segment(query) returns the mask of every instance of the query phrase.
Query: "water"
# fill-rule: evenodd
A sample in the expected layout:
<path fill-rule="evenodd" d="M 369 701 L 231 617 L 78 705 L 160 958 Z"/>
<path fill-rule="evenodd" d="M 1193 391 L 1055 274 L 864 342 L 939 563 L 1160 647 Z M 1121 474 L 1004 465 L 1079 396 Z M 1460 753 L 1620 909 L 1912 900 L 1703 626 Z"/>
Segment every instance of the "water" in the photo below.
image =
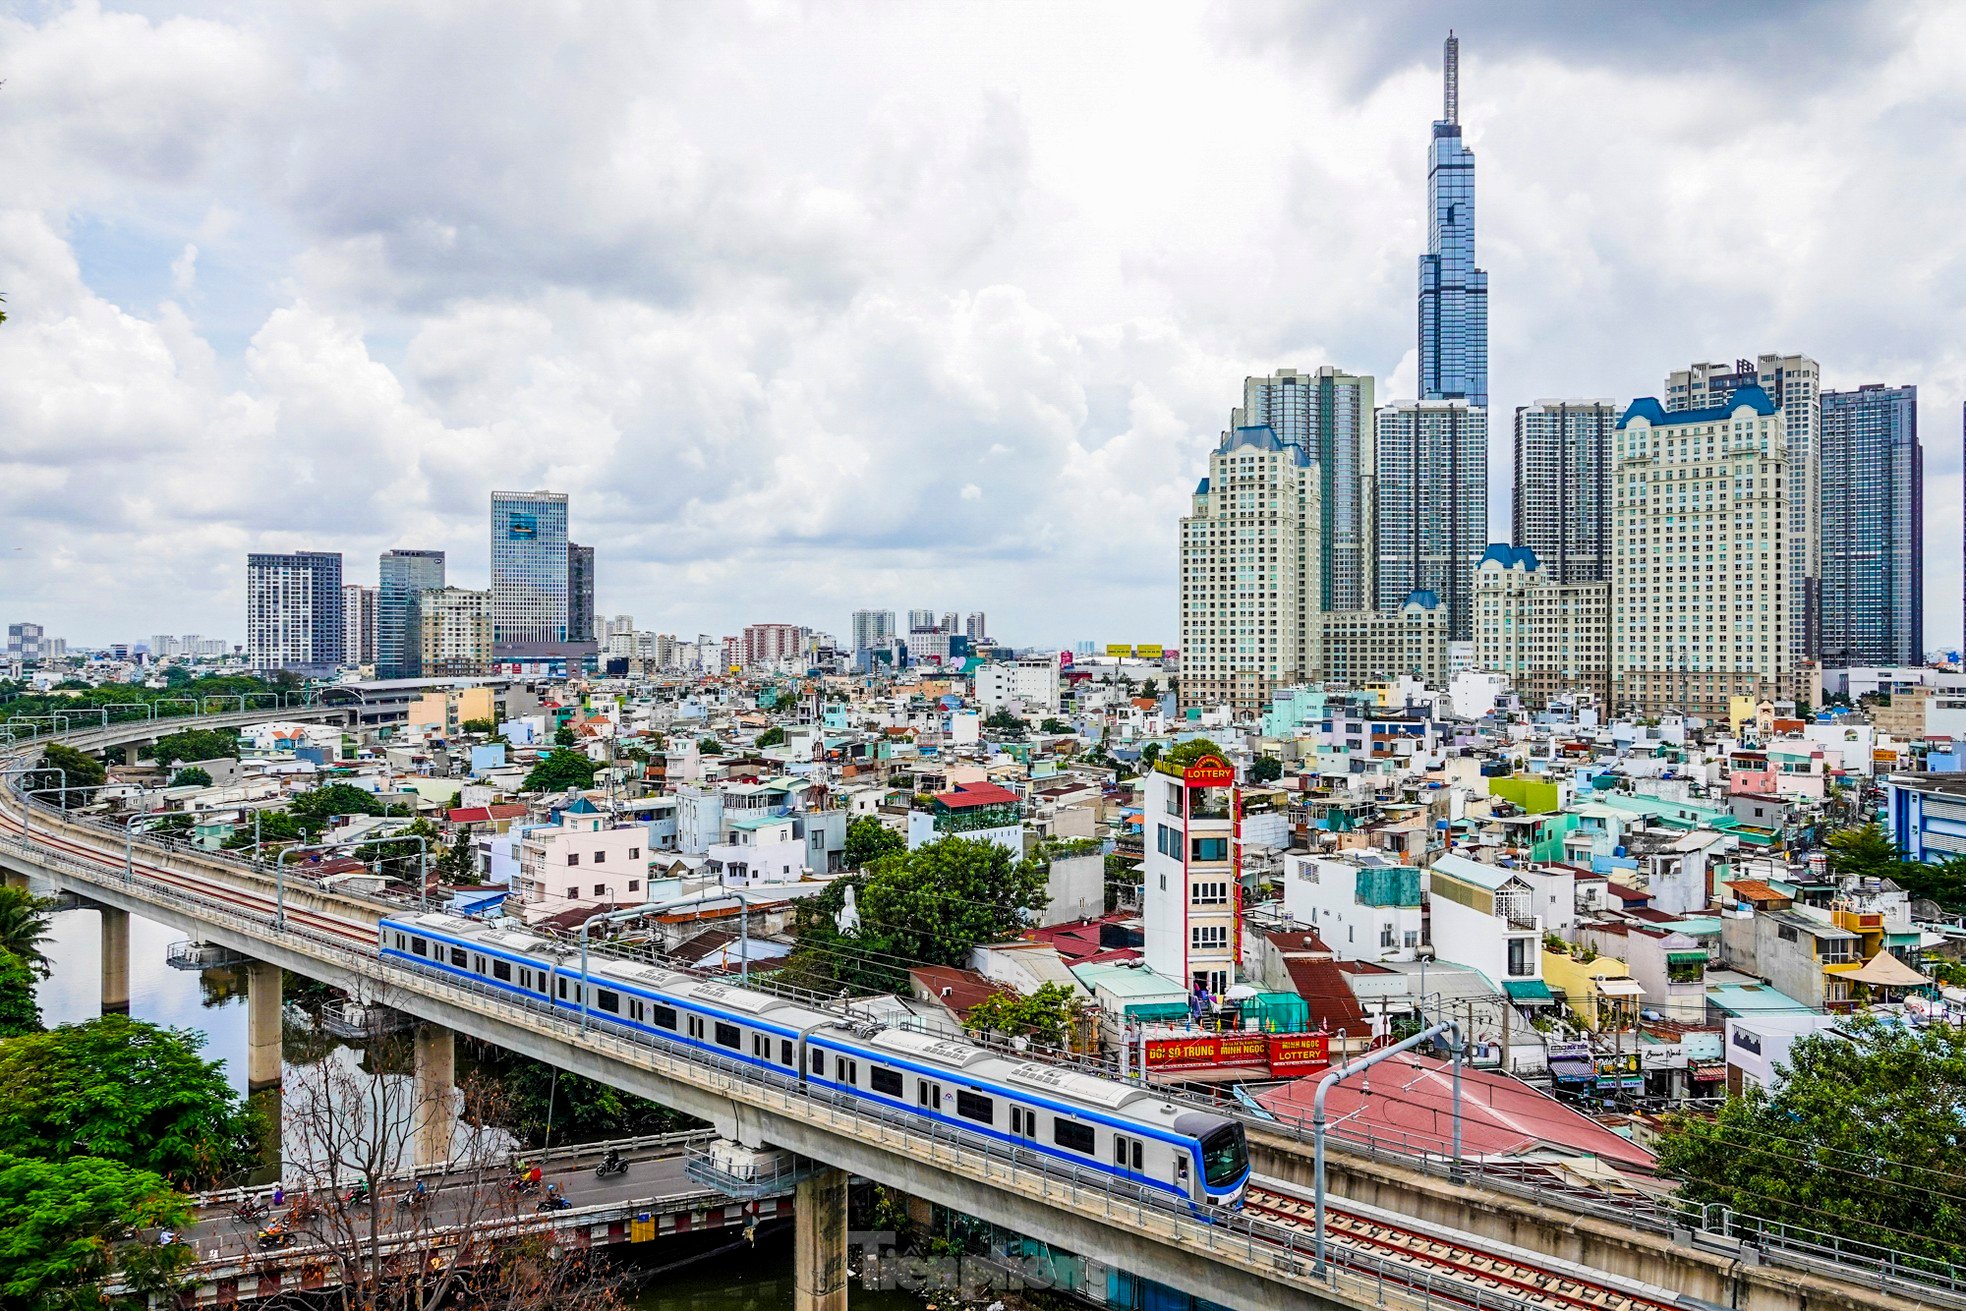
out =
<path fill-rule="evenodd" d="M 648 1284 L 627 1300 L 636 1311 L 785 1311 L 793 1305 L 795 1291 L 790 1236 L 782 1234 L 761 1241 L 756 1248 L 745 1246 L 710 1255 L 673 1273 L 653 1275 Z M 848 1303 L 851 1311 L 922 1311 L 931 1302 L 941 1311 L 956 1311 L 965 1304 L 948 1298 L 928 1298 L 899 1290 L 865 1289 L 856 1282 L 849 1285 Z M 664 1249 L 658 1244 L 653 1256 L 661 1261 Z"/>

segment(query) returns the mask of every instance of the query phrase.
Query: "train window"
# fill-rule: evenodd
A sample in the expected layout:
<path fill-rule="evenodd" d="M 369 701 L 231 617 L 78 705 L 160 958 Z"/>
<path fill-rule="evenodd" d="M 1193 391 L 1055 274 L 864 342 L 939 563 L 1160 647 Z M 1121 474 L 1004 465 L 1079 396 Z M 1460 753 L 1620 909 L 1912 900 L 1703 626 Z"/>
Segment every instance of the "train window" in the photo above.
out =
<path fill-rule="evenodd" d="M 485 973 L 486 967 L 486 958 L 481 955 L 474 953 L 471 957 L 471 967 L 472 971 L 481 975 Z"/>
<path fill-rule="evenodd" d="M 769 1059 L 769 1039 L 757 1034 L 752 1034 L 751 1051 L 752 1056 L 763 1059 Z"/>
<path fill-rule="evenodd" d="M 560 1000 L 565 1000 L 568 996 L 567 978 L 561 977 L 557 979 L 557 994 Z"/>
<path fill-rule="evenodd" d="M 599 1010 L 612 1014 L 619 1014 L 621 1007 L 621 998 L 618 992 L 606 989 L 595 989 L 596 1003 Z"/>
<path fill-rule="evenodd" d="M 720 1022 L 716 1022 L 715 1027 L 715 1042 L 719 1045 L 735 1050 L 741 1049 L 742 1044 L 740 1031 L 736 1025 Z"/>
<path fill-rule="evenodd" d="M 1095 1134 L 1091 1126 L 1060 1118 L 1054 1120 L 1053 1133 L 1055 1144 L 1079 1153 L 1090 1155 L 1095 1152 Z"/>
<path fill-rule="evenodd" d="M 823 1049 L 813 1048 L 810 1052 L 810 1058 L 811 1074 L 818 1076 L 823 1076 L 825 1063 L 824 1053 Z"/>
<path fill-rule="evenodd" d="M 791 1068 L 795 1064 L 793 1045 L 790 1040 L 780 1040 L 780 1054 L 779 1063 Z"/>
<path fill-rule="evenodd" d="M 494 978 L 503 981 L 510 982 L 513 975 L 512 965 L 505 960 L 494 959 L 492 963 L 492 973 Z"/>
<path fill-rule="evenodd" d="M 966 1090 L 958 1090 L 956 1094 L 956 1112 L 961 1117 L 986 1124 L 994 1124 L 994 1100 L 989 1097 L 972 1093 Z"/>
<path fill-rule="evenodd" d="M 940 1111 L 942 1102 L 942 1088 L 938 1085 L 925 1080 L 919 1085 L 918 1094 L 918 1104 L 924 1108 L 934 1111 Z"/>
<path fill-rule="evenodd" d="M 631 998 L 629 1004 L 629 1014 L 632 1021 L 641 1022 L 645 1020 L 645 1004 L 640 1000 Z"/>
<path fill-rule="evenodd" d="M 902 1074 L 898 1071 L 883 1066 L 871 1066 L 870 1071 L 870 1084 L 874 1091 L 885 1095 L 898 1097 L 903 1095 L 904 1081 Z"/>
<path fill-rule="evenodd" d="M 414 955 L 421 956 L 427 956 L 427 941 L 420 937 L 410 938 L 410 948 Z"/>
<path fill-rule="evenodd" d="M 677 1026 L 677 1013 L 675 1009 L 669 1006 L 660 1004 L 651 1004 L 649 1008 L 649 1020 L 657 1027 L 674 1031 Z"/>
<path fill-rule="evenodd" d="M 462 969 L 466 967 L 467 959 L 467 953 L 461 948 L 452 947 L 449 953 L 450 964 L 454 967 Z"/>
<path fill-rule="evenodd" d="M 404 947 L 404 935 L 400 932 L 393 932 L 393 938 L 394 946 L 399 950 Z"/>

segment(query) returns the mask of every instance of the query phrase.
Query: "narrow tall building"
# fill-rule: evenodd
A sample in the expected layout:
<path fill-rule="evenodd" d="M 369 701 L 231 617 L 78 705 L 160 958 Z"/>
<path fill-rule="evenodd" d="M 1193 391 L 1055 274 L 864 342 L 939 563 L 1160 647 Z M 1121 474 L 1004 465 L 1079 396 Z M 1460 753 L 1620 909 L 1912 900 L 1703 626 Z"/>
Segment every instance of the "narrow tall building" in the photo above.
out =
<path fill-rule="evenodd" d="M 1448 641 L 1463 642 L 1471 638 L 1475 573 L 1487 545 L 1487 412 L 1461 399 L 1396 402 L 1379 408 L 1375 422 L 1375 609 L 1398 611 L 1414 591 L 1434 592 L 1448 610 Z"/>
<path fill-rule="evenodd" d="M 595 552 L 593 547 L 570 543 L 568 547 L 568 641 L 576 643 L 596 643 L 595 612 Z"/>
<path fill-rule="evenodd" d="M 1475 159 L 1462 138 L 1458 109 L 1458 41 L 1450 30 L 1443 53 L 1444 90 L 1442 119 L 1433 124 L 1429 161 L 1429 249 L 1419 260 L 1418 333 L 1420 396 L 1422 400 L 1463 399 L 1482 410 L 1488 406 L 1487 274 L 1476 266 Z"/>
<path fill-rule="evenodd" d="M 1917 428 L 1917 387 L 1870 384 L 1853 391 L 1826 391 L 1821 394 L 1821 462 L 1820 495 L 1821 548 L 1819 649 L 1825 666 L 1916 664 L 1923 662 L 1922 597 L 1922 449 Z"/>
<path fill-rule="evenodd" d="M 1814 658 L 1819 644 L 1821 541 L 1820 531 L 1821 427 L 1820 366 L 1808 355 L 1765 353 L 1750 361 L 1697 363 L 1667 375 L 1665 409 L 1669 412 L 1723 406 L 1734 391 L 1747 386 L 1758 386 L 1780 411 L 1794 493 L 1789 508 L 1787 575 L 1791 593 L 1788 612 L 1797 658 Z"/>
<path fill-rule="evenodd" d="M 494 650 L 499 658 L 550 659 L 566 656 L 571 618 L 567 495 L 562 492 L 494 492 L 491 499 L 490 550 Z"/>
<path fill-rule="evenodd" d="M 419 598 L 424 592 L 443 588 L 446 584 L 446 559 L 443 551 L 406 549 L 384 552 L 379 559 L 376 631 L 376 670 L 379 678 L 412 678 L 421 676 Z"/>
<path fill-rule="evenodd" d="M 336 673 L 343 666 L 345 601 L 342 590 L 342 556 L 337 552 L 300 552 L 292 553 L 251 553 L 247 561 L 247 656 L 251 669 L 266 671 L 285 670 L 322 677 Z"/>
<path fill-rule="evenodd" d="M 419 597 L 418 616 L 420 634 L 418 645 L 423 674 L 430 677 L 473 676 L 489 673 L 492 660 L 492 600 L 490 592 L 450 587 L 425 592 Z"/>
<path fill-rule="evenodd" d="M 1782 411 L 1761 387 L 1750 384 L 1734 387 L 1723 405 L 1670 411 L 1653 397 L 1634 401 L 1619 424 L 1613 455 L 1611 657 L 1614 709 L 1651 715 L 1676 710 L 1713 717 L 1726 715 L 1731 697 L 1784 698 L 1796 695 L 1797 659 L 1791 617 L 1791 502 L 1796 493 Z"/>
<path fill-rule="evenodd" d="M 1322 571 L 1317 526 L 1321 520 L 1315 471 L 1302 446 L 1283 442 L 1267 425 L 1232 429 L 1210 457 L 1208 475 L 1199 482 L 1180 534 L 1182 703 L 1191 706 L 1230 705 L 1239 711 L 1257 711 L 1277 688 L 1307 680 L 1317 660 L 1318 593 Z"/>
<path fill-rule="evenodd" d="M 1232 413 L 1231 428 L 1268 426 L 1282 443 L 1299 447 L 1316 470 L 1320 505 L 1319 537 L 1322 562 L 1318 602 L 1324 610 L 1364 610 L 1373 602 L 1372 522 L 1373 518 L 1375 379 L 1324 366 L 1309 374 L 1290 369 L 1245 379 L 1243 404 Z"/>
<path fill-rule="evenodd" d="M 1609 575 L 1610 479 L 1612 441 L 1621 413 L 1610 400 L 1540 400 L 1515 410 L 1512 545 L 1533 552 L 1534 568 L 1545 580 L 1564 585 L 1605 580 Z"/>
<path fill-rule="evenodd" d="M 344 584 L 344 661 L 351 668 L 376 665 L 377 657 L 377 626 L 378 588 L 357 584 Z"/>
<path fill-rule="evenodd" d="M 855 610 L 852 615 L 851 625 L 853 648 L 856 654 L 886 646 L 896 638 L 895 612 L 884 610 Z"/>

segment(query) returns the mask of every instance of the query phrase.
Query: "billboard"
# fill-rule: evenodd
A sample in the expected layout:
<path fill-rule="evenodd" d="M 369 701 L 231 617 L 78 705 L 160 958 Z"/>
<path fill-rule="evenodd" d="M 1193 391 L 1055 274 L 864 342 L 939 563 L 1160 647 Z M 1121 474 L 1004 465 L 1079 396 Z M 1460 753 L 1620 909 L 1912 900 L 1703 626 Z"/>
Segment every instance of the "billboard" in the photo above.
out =
<path fill-rule="evenodd" d="M 1233 786 L 1237 780 L 1233 767 L 1218 756 L 1208 755 L 1200 758 L 1184 770 L 1182 776 L 1183 786 L 1189 788 L 1208 788 Z"/>
<path fill-rule="evenodd" d="M 1145 1062 L 1149 1070 L 1177 1070 L 1234 1067 L 1264 1067 L 1269 1061 L 1269 1036 L 1258 1033 L 1229 1033 L 1225 1034 L 1197 1034 L 1173 1038 L 1147 1039 L 1145 1043 Z"/>
<path fill-rule="evenodd" d="M 1324 1033 L 1269 1034 L 1269 1065 L 1272 1074 L 1281 1077 L 1300 1075 L 1324 1070 L 1329 1064 L 1329 1035 Z"/>
<path fill-rule="evenodd" d="M 1116 658 L 1129 658 L 1133 655 L 1134 647 L 1130 644 L 1107 644 L 1104 649 L 1106 656 Z"/>
<path fill-rule="evenodd" d="M 1142 659 L 1161 659 L 1164 653 L 1164 647 L 1160 644 L 1137 644 L 1134 649 L 1135 654 Z"/>

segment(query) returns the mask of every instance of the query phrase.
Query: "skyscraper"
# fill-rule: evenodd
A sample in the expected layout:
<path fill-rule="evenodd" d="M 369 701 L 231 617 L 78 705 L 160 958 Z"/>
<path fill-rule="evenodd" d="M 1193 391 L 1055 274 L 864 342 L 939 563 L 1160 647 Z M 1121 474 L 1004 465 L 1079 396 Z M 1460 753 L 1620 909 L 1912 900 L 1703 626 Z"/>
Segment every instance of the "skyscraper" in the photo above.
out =
<path fill-rule="evenodd" d="M 1429 251 L 1420 258 L 1418 307 L 1420 395 L 1422 400 L 1465 399 L 1473 406 L 1485 408 L 1488 404 L 1487 273 L 1476 266 L 1475 199 L 1475 160 L 1462 138 L 1458 115 L 1458 42 L 1450 30 L 1444 46 L 1444 117 L 1433 124 L 1429 163 Z"/>
<path fill-rule="evenodd" d="M 987 628 L 987 618 L 985 612 L 971 612 L 966 617 L 964 623 L 964 635 L 974 643 L 985 641 L 988 637 Z"/>
<path fill-rule="evenodd" d="M 885 646 L 895 638 L 895 612 L 882 610 L 855 610 L 852 616 L 851 635 L 855 654 Z"/>
<path fill-rule="evenodd" d="M 1604 581 L 1608 576 L 1608 552 L 1612 439 L 1621 413 L 1609 400 L 1541 400 L 1516 409 L 1514 433 L 1515 470 L 1512 534 L 1513 546 L 1532 552 L 1535 563 L 1528 566 L 1546 581 L 1562 585 Z"/>
<path fill-rule="evenodd" d="M 1375 607 L 1382 611 L 1398 611 L 1415 590 L 1434 592 L 1448 608 L 1448 641 L 1468 641 L 1472 633 L 1474 576 L 1487 546 L 1487 412 L 1462 399 L 1396 402 L 1379 408 L 1375 421 Z"/>
<path fill-rule="evenodd" d="M 936 626 L 936 617 L 934 611 L 927 609 L 911 609 L 909 613 L 909 631 L 915 631 L 929 629 Z"/>
<path fill-rule="evenodd" d="M 422 592 L 443 588 L 447 581 L 445 552 L 432 550 L 390 550 L 379 558 L 376 615 L 376 669 L 379 678 L 411 678 L 421 676 L 419 599 Z"/>
<path fill-rule="evenodd" d="M 420 634 L 417 646 L 424 676 L 473 676 L 487 673 L 492 656 L 491 625 L 491 595 L 487 592 L 445 586 L 421 593 L 417 612 Z"/>
<path fill-rule="evenodd" d="M 373 666 L 377 661 L 377 624 L 378 588 L 357 584 L 344 584 L 344 660 L 349 667 Z"/>
<path fill-rule="evenodd" d="M 1374 379 L 1325 366 L 1308 375 L 1289 368 L 1245 380 L 1243 404 L 1232 413 L 1231 428 L 1269 426 L 1282 443 L 1300 447 L 1317 470 L 1321 516 L 1319 528 L 1321 562 L 1318 603 L 1324 610 L 1361 610 L 1371 607 L 1373 594 L 1371 529 L 1374 480 Z"/>
<path fill-rule="evenodd" d="M 250 666 L 257 670 L 290 670 L 322 677 L 341 668 L 344 656 L 344 600 L 342 592 L 342 556 L 337 552 L 249 553 L 247 564 L 247 655 Z"/>
<path fill-rule="evenodd" d="M 1821 549 L 1819 650 L 1826 667 L 1845 667 L 1856 664 L 1917 664 L 1923 662 L 1922 601 L 1922 449 L 1917 428 L 1917 387 L 1870 384 L 1850 392 L 1821 392 Z"/>
<path fill-rule="evenodd" d="M 571 617 L 567 494 L 542 491 L 525 493 L 495 491 L 491 497 L 490 548 L 494 648 L 498 657 L 553 658 L 566 655 Z"/>
<path fill-rule="evenodd" d="M 595 620 L 595 554 L 593 546 L 568 545 L 568 597 L 569 601 L 568 638 L 570 642 L 596 643 Z"/>

